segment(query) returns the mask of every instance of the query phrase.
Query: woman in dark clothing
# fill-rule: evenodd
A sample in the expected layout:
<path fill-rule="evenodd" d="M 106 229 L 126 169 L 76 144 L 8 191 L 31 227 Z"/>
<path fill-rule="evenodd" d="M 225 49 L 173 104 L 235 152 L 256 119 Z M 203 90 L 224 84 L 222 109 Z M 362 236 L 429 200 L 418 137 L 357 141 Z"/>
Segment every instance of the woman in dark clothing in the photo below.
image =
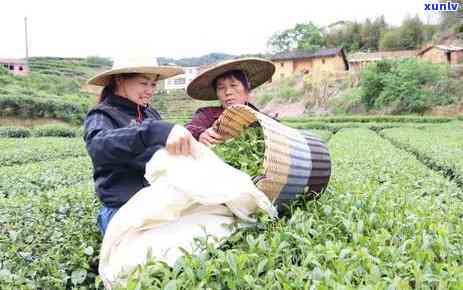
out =
<path fill-rule="evenodd" d="M 224 110 L 230 106 L 238 104 L 247 105 L 253 109 L 258 111 L 258 109 L 249 102 L 251 90 L 270 80 L 275 70 L 275 66 L 269 61 L 257 58 L 243 58 L 224 62 L 204 71 L 191 81 L 187 88 L 188 95 L 194 99 L 203 100 L 219 100 L 222 106 L 213 106 L 201 108 L 196 111 L 191 120 L 185 127 L 191 132 L 195 139 L 206 145 L 216 144 L 222 142 L 221 136 L 213 129 L 212 125 L 219 117 Z"/>
<path fill-rule="evenodd" d="M 84 140 L 94 168 L 94 176 L 96 193 L 103 205 L 97 218 L 98 225 L 103 235 L 106 230 L 108 223 L 119 208 L 123 205 L 138 191 L 149 185 L 144 177 L 146 164 L 155 152 L 164 146 L 169 153 L 186 155 L 191 154 L 191 144 L 193 138 L 190 132 L 183 127 L 162 121 L 160 115 L 155 109 L 150 107 L 149 103 L 155 91 L 156 85 L 159 80 L 183 73 L 181 68 L 169 66 L 158 66 L 154 58 L 147 59 L 130 59 L 115 62 L 112 69 L 97 75 L 89 80 L 88 84 L 104 87 L 97 105 L 88 112 L 85 121 Z"/>

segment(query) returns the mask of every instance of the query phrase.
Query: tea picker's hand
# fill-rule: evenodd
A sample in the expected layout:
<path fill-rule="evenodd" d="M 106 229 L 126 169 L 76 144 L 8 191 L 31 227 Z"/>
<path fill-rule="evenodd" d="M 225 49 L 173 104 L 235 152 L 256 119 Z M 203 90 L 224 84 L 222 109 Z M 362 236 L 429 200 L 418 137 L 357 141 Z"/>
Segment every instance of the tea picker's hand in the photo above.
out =
<path fill-rule="evenodd" d="M 205 131 L 199 136 L 199 142 L 209 146 L 215 144 L 221 143 L 224 141 L 221 135 L 218 133 L 211 127 L 212 128 L 209 128 Z"/>
<path fill-rule="evenodd" d="M 192 147 L 193 137 L 189 131 L 185 128 L 176 124 L 172 129 L 168 136 L 166 143 L 166 150 L 170 153 L 174 155 L 192 155 Z"/>

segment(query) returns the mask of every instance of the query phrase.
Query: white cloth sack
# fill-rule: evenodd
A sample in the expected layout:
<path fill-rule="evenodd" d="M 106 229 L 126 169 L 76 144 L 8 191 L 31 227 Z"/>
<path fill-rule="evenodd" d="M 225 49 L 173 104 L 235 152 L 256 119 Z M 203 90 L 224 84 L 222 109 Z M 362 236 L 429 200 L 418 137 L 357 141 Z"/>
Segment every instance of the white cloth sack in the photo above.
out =
<path fill-rule="evenodd" d="M 254 222 L 249 216 L 259 207 L 271 216 L 276 216 L 277 212 L 266 195 L 257 188 L 248 175 L 226 164 L 208 148 L 195 140 L 192 145 L 193 156 L 172 156 L 164 149 L 158 150 L 147 164 L 145 177 L 151 185 L 137 192 L 114 216 L 109 224 L 103 240 L 100 256 L 99 273 L 108 289 L 117 280 L 119 274 L 145 262 L 148 254 L 172 266 L 183 253 L 179 249 L 180 247 L 191 253 L 197 254 L 193 246 L 194 238 L 210 236 L 221 238 L 229 237 L 232 233 L 230 227 L 223 226 L 233 224 L 238 219 Z"/>

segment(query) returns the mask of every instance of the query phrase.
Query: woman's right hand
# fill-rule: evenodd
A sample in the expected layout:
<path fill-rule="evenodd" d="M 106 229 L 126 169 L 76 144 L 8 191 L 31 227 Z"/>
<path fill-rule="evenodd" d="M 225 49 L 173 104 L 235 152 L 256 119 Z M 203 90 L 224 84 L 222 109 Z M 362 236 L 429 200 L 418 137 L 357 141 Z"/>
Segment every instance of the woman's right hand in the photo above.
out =
<path fill-rule="evenodd" d="M 166 150 L 170 153 L 174 155 L 192 155 L 192 143 L 194 142 L 193 137 L 189 131 L 185 128 L 179 125 L 175 125 L 170 132 L 167 139 L 166 144 Z"/>
<path fill-rule="evenodd" d="M 218 133 L 211 127 L 204 131 L 199 137 L 199 142 L 209 146 L 213 144 L 223 143 L 223 139 L 222 136 Z"/>

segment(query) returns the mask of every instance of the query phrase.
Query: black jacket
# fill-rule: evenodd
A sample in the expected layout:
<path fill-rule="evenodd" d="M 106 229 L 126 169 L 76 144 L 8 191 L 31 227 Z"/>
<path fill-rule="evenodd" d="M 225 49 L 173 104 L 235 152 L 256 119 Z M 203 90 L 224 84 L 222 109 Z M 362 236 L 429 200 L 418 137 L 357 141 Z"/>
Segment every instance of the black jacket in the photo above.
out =
<path fill-rule="evenodd" d="M 95 189 L 98 196 L 105 206 L 112 207 L 120 207 L 130 199 L 137 191 L 149 185 L 144 177 L 146 164 L 155 152 L 165 145 L 168 136 L 174 124 L 162 121 L 159 113 L 151 107 L 141 107 L 127 99 L 114 95 L 107 98 L 100 104 L 88 112 L 85 121 L 84 139 L 86 143 L 87 150 L 92 160 L 94 171 Z"/>

